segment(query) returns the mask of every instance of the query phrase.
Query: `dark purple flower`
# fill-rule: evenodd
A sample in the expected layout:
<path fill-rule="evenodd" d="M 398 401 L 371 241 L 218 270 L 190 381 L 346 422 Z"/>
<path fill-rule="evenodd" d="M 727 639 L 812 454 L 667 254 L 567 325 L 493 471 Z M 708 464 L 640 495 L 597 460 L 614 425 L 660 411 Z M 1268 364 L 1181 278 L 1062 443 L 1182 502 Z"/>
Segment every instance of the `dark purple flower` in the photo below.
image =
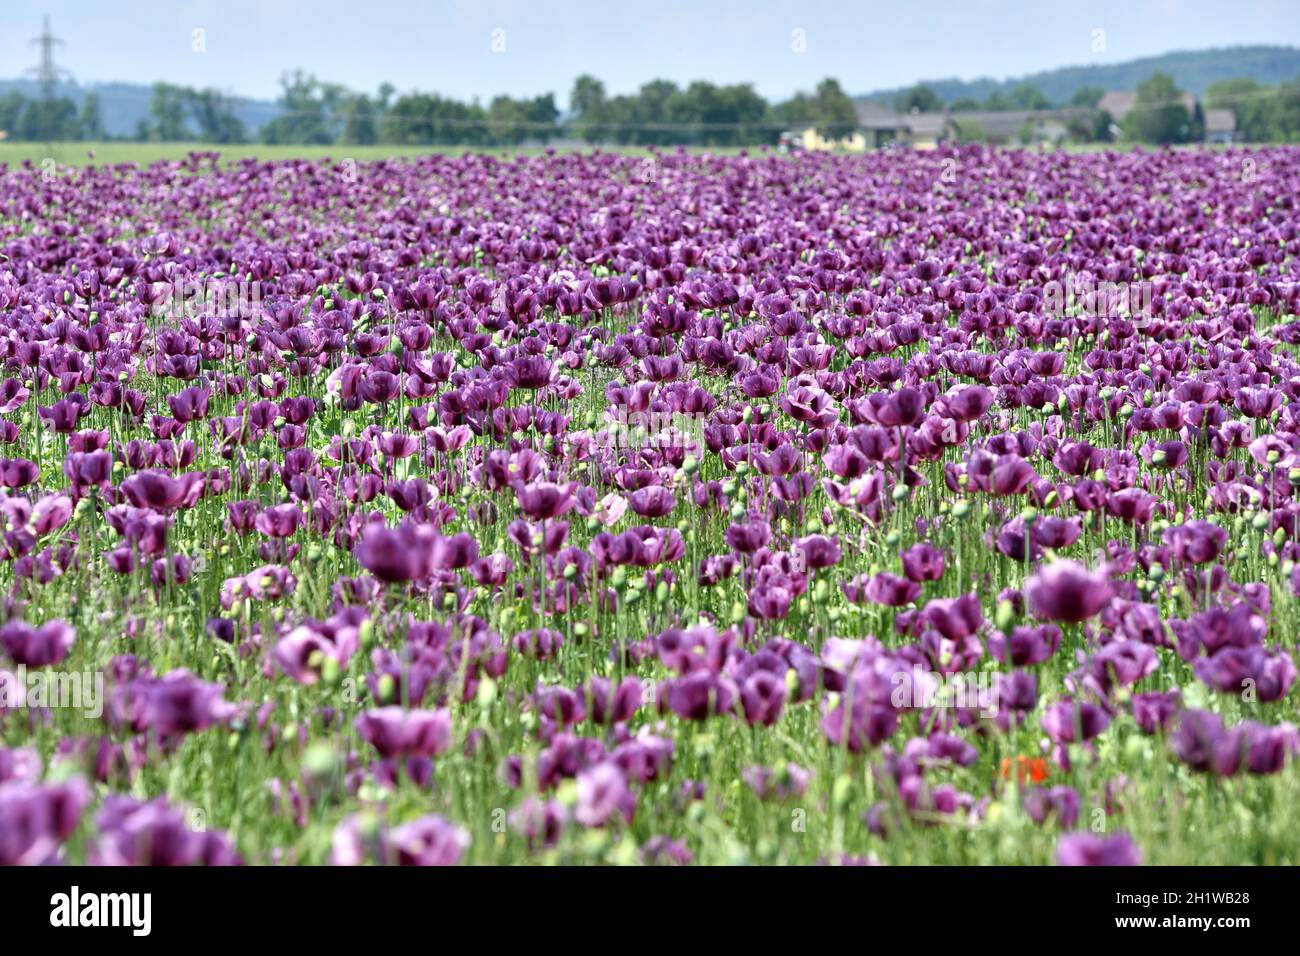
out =
<path fill-rule="evenodd" d="M 1064 560 L 1056 562 L 1032 576 L 1026 584 L 1025 595 L 1031 609 L 1038 617 L 1049 620 L 1072 622 L 1082 622 L 1098 614 L 1112 599 L 1114 592 L 1111 582 L 1103 574 L 1092 572 L 1076 562 Z"/>

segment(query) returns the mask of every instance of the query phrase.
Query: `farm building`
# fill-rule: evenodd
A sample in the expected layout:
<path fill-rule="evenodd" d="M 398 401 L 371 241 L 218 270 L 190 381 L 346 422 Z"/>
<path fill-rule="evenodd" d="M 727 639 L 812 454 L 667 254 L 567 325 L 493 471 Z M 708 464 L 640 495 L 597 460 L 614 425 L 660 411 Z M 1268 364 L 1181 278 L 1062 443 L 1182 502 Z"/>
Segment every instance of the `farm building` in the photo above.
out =
<path fill-rule="evenodd" d="M 1210 109 L 1205 111 L 1205 137 L 1207 142 L 1226 144 L 1236 142 L 1238 138 L 1235 113 L 1231 110 L 1223 109 Z"/>

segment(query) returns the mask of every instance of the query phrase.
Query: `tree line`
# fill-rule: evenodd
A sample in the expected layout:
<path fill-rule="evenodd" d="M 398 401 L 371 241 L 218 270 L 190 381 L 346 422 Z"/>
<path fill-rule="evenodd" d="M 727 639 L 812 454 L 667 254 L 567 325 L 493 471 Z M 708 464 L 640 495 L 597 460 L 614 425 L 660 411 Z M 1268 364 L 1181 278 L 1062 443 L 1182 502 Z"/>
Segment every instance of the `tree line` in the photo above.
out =
<path fill-rule="evenodd" d="M 132 140 L 234 144 L 257 139 L 268 144 L 350 144 L 451 145 L 509 147 L 570 137 L 590 144 L 740 146 L 775 144 L 783 131 L 813 127 L 829 139 L 842 139 L 858 128 L 854 102 L 835 79 L 825 78 L 814 90 L 771 104 L 747 84 L 721 85 L 699 80 L 683 86 L 661 78 L 644 84 L 634 93 L 610 96 L 601 81 L 589 75 L 578 76 L 569 95 L 569 114 L 563 117 L 552 93 L 531 98 L 495 97 L 485 105 L 426 92 L 399 93 L 387 82 L 372 93 L 354 91 L 298 70 L 281 77 L 280 113 L 253 134 L 238 114 L 239 100 L 214 88 L 199 89 L 160 82 L 153 86 L 147 118 L 139 121 Z M 1116 138 L 1153 143 L 1193 142 L 1203 137 L 1204 114 L 1200 108 L 1190 111 L 1179 101 L 1180 93 L 1171 77 L 1156 73 L 1138 86 L 1135 107 L 1120 123 L 1097 107 L 1105 91 L 1098 87 L 1081 87 L 1065 103 L 1055 103 L 1030 82 L 994 92 L 981 101 L 966 96 L 947 103 L 931 88 L 921 83 L 899 94 L 890 105 L 902 114 L 948 111 L 963 140 L 983 139 L 978 123 L 961 121 L 962 114 L 1072 107 L 1068 135 L 1076 141 L 1104 141 Z M 1232 110 L 1240 138 L 1250 142 L 1300 141 L 1300 78 L 1273 88 L 1245 78 L 1210 84 L 1203 108 Z M 0 127 L 13 139 L 46 141 L 106 139 L 97 93 L 87 92 L 79 108 L 71 98 L 39 99 L 12 92 L 0 98 Z"/>

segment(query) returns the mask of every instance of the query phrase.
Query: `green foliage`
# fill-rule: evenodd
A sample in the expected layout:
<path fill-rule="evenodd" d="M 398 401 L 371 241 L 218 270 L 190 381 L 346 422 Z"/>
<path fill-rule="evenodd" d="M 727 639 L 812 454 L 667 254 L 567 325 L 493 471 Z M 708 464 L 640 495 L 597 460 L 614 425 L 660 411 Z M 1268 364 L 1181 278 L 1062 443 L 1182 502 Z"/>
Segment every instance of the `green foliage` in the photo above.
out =
<path fill-rule="evenodd" d="M 935 112 L 943 109 L 944 101 L 928 85 L 917 85 L 900 94 L 894 103 L 898 112 L 907 113 L 913 110 L 920 112 Z"/>
<path fill-rule="evenodd" d="M 1140 142 L 1154 144 L 1167 144 L 1188 142 L 1194 139 L 1194 118 L 1179 99 L 1181 93 L 1170 76 L 1157 72 L 1139 85 L 1134 107 L 1124 119 L 1123 128 L 1127 138 Z"/>
<path fill-rule="evenodd" d="M 1258 143 L 1295 141 L 1300 138 L 1300 76 L 1295 81 L 1283 83 L 1276 87 L 1269 87 L 1248 78 L 1231 79 L 1212 84 L 1206 91 L 1206 109 L 1229 109 L 1235 115 L 1238 137 L 1244 141 Z"/>

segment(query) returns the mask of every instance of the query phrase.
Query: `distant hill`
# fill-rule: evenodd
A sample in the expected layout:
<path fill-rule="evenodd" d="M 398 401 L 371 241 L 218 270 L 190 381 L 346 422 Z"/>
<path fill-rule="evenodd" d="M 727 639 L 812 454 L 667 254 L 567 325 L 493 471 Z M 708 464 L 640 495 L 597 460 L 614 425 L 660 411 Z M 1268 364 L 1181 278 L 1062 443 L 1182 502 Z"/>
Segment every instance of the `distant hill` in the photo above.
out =
<path fill-rule="evenodd" d="M 1079 89 L 1090 86 L 1111 90 L 1135 90 L 1138 84 L 1153 72 L 1163 72 L 1172 76 L 1178 86 L 1201 97 L 1208 85 L 1220 80 L 1245 77 L 1270 86 L 1300 78 L 1300 48 L 1257 45 L 1195 51 L 1180 51 L 1113 64 L 1065 67 L 1002 81 L 987 77 L 972 80 L 942 79 L 920 81 L 948 103 L 967 97 L 982 101 L 995 91 L 1007 92 L 1020 83 L 1027 82 L 1037 87 L 1054 103 L 1064 103 Z M 890 103 L 907 87 L 866 93 L 857 99 Z"/>
<path fill-rule="evenodd" d="M 79 109 L 87 92 L 95 92 L 99 95 L 101 112 L 106 132 L 113 137 L 133 136 L 139 122 L 148 119 L 152 90 L 150 85 L 114 82 L 82 85 L 67 83 L 59 85 L 57 95 L 73 99 Z M 251 134 L 279 114 L 280 106 L 272 101 L 241 99 L 234 110 Z M 14 90 L 33 98 L 40 95 L 36 83 L 29 80 L 0 80 L 0 98 Z"/>

